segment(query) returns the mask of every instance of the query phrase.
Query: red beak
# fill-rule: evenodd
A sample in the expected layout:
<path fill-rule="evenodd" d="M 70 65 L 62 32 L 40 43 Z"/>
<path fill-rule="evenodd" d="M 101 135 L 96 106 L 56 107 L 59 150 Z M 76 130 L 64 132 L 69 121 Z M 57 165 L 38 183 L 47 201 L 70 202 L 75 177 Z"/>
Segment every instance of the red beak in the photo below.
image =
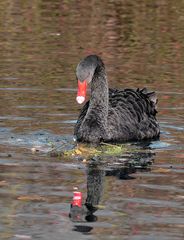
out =
<path fill-rule="evenodd" d="M 85 101 L 86 93 L 87 86 L 87 82 L 85 79 L 82 83 L 79 79 L 78 81 L 78 90 L 76 100 L 79 104 L 81 104 Z"/>

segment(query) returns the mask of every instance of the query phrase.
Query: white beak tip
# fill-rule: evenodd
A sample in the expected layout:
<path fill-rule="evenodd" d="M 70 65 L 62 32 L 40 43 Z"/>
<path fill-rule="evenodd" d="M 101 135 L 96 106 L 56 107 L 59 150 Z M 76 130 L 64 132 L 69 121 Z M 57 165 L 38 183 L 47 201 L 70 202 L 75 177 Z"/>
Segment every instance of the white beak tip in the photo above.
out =
<path fill-rule="evenodd" d="M 83 96 L 78 96 L 77 95 L 76 100 L 79 104 L 81 104 L 85 101 L 85 97 Z"/>

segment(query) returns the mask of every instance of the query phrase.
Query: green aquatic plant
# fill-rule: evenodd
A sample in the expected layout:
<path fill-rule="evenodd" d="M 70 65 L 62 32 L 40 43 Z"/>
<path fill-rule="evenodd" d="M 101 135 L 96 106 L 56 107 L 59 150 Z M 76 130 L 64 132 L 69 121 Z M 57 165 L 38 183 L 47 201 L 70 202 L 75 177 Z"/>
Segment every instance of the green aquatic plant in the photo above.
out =
<path fill-rule="evenodd" d="M 127 151 L 127 149 L 128 145 L 117 145 L 106 143 L 102 143 L 98 146 L 92 146 L 88 144 L 80 144 L 82 143 L 78 144 L 72 149 L 70 150 L 64 150 L 60 151 L 58 147 L 57 148 L 53 148 L 50 152 L 50 155 L 53 156 L 73 157 L 76 157 L 81 156 L 81 157 L 86 159 L 97 156 L 107 156 L 105 155 L 112 156 L 116 156 L 120 155 L 126 151 Z"/>
<path fill-rule="evenodd" d="M 101 150 L 102 154 L 107 155 L 111 155 L 115 156 L 120 155 L 126 151 L 127 149 L 127 145 L 125 148 L 125 145 L 115 145 L 107 143 L 102 143 L 101 148 Z"/>

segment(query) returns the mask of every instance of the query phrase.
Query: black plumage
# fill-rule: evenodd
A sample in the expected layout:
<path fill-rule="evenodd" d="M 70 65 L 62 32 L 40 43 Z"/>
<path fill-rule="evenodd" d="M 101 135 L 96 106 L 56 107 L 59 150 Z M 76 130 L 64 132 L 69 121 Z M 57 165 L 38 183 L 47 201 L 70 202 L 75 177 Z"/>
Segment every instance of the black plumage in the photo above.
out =
<path fill-rule="evenodd" d="M 86 75 L 91 77 L 88 78 L 88 82 L 91 82 L 91 98 L 83 107 L 77 121 L 74 132 L 78 141 L 87 142 L 98 143 L 102 141 L 107 142 L 122 142 L 136 140 L 134 141 L 149 139 L 158 138 L 160 133 L 159 126 L 156 117 L 157 110 L 156 109 L 157 100 L 155 92 L 148 92 L 146 88 L 140 89 L 126 89 L 122 90 L 114 89 L 108 89 L 107 76 L 106 77 L 105 67 L 101 59 L 95 55 L 90 55 L 80 62 L 77 68 L 77 77 Z"/>

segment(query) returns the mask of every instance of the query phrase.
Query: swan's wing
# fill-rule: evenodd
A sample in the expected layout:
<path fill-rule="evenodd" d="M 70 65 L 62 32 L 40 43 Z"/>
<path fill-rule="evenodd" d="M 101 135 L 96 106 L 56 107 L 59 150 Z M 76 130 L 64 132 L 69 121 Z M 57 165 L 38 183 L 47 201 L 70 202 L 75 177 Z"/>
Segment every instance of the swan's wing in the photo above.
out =
<path fill-rule="evenodd" d="M 121 90 L 113 89 L 109 89 L 109 114 L 108 118 L 109 126 L 111 126 L 110 132 L 115 133 L 116 131 L 115 138 L 121 138 L 122 135 L 125 139 L 138 139 L 151 138 L 159 135 L 159 127 L 156 118 L 156 112 L 157 114 L 156 108 L 157 100 L 155 92 L 148 92 L 147 89 L 136 89 L 138 90 L 128 89 Z"/>
<path fill-rule="evenodd" d="M 138 90 L 130 89 L 119 90 L 117 89 L 109 89 L 109 103 L 110 107 L 115 108 L 128 109 L 132 112 L 133 111 L 136 115 L 138 114 L 137 118 L 142 117 L 139 115 L 145 113 L 149 116 L 151 115 L 155 116 L 157 112 L 156 110 L 157 106 L 158 99 L 157 98 L 155 92 L 150 92 L 145 88 L 141 89 L 136 89 Z"/>

